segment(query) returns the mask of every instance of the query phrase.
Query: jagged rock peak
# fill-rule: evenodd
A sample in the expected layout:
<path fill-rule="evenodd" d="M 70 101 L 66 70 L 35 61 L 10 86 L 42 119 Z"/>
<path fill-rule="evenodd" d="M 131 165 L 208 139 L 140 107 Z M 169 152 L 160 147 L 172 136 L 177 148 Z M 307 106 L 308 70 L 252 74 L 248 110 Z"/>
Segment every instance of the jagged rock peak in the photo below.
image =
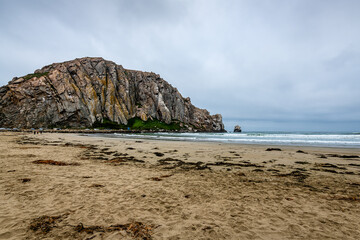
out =
<path fill-rule="evenodd" d="M 224 131 L 221 114 L 211 115 L 207 110 L 197 108 L 191 104 L 190 98 L 183 98 L 179 91 L 155 73 L 124 69 L 122 66 L 98 57 L 85 57 L 69 61 L 48 65 L 30 74 L 19 78 L 15 78 L 6 85 L 0 88 L 0 127 L 16 127 L 21 128 L 58 126 L 71 127 L 91 127 L 94 123 L 106 120 L 126 125 L 129 119 L 137 117 L 145 121 L 149 119 L 156 119 L 168 124 L 176 121 L 190 130 L 213 131 Z"/>

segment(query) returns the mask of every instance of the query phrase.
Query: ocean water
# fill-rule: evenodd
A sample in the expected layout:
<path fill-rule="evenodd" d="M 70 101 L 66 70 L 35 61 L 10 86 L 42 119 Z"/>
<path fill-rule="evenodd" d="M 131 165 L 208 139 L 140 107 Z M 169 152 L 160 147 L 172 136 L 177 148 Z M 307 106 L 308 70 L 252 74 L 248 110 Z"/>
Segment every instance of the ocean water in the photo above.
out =
<path fill-rule="evenodd" d="M 226 143 L 252 144 L 273 145 L 307 146 L 330 147 L 360 148 L 360 133 L 327 133 L 305 132 L 245 132 L 243 133 L 154 133 L 132 134 L 102 134 L 102 136 L 120 138 L 150 139 L 157 140 L 189 141 L 217 142 Z"/>

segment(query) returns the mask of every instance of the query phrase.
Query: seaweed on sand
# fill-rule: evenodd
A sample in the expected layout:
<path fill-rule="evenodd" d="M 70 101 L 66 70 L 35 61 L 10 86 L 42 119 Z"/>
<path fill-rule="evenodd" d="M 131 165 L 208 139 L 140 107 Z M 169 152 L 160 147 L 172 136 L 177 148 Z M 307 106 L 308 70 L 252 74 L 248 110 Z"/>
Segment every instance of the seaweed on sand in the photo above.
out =
<path fill-rule="evenodd" d="M 60 161 L 48 160 L 36 160 L 31 163 L 38 164 L 46 164 L 50 165 L 65 166 L 78 166 L 81 164 L 77 163 L 68 163 Z"/>
<path fill-rule="evenodd" d="M 135 222 L 131 223 L 125 224 L 112 225 L 108 227 L 98 226 L 90 226 L 86 227 L 81 223 L 77 225 L 74 229 L 75 231 L 80 232 L 84 232 L 90 234 L 94 233 L 95 232 L 107 232 L 120 231 L 124 230 L 125 231 L 129 234 L 135 239 L 151 240 L 152 238 L 152 227 L 141 222 Z"/>
<path fill-rule="evenodd" d="M 136 158 L 132 156 L 127 156 L 129 157 L 125 156 L 127 157 L 117 157 L 107 161 L 105 162 L 110 163 L 123 163 L 128 162 L 141 163 L 145 163 L 145 161 L 143 160 L 136 159 Z"/>
<path fill-rule="evenodd" d="M 283 151 L 279 148 L 267 148 L 266 151 Z"/>
<path fill-rule="evenodd" d="M 141 222 L 133 222 L 125 224 L 121 224 L 106 226 L 84 226 L 81 222 L 77 225 L 63 224 L 58 224 L 62 222 L 63 218 L 69 215 L 69 213 L 67 213 L 57 216 L 43 216 L 36 218 L 32 219 L 30 223 L 29 229 L 35 232 L 45 234 L 49 233 L 55 227 L 60 229 L 66 226 L 70 226 L 75 232 L 82 233 L 92 234 L 95 232 L 103 232 L 124 231 L 128 234 L 134 239 L 151 240 L 152 238 L 153 230 L 154 226 L 145 224 Z"/>
<path fill-rule="evenodd" d="M 327 163 L 316 163 L 315 165 L 316 167 L 329 168 L 333 168 L 346 170 L 346 169 L 345 167 L 341 167 L 335 164 Z"/>
<path fill-rule="evenodd" d="M 104 185 L 98 184 L 93 184 L 89 187 L 99 188 L 106 187 Z"/>
<path fill-rule="evenodd" d="M 165 156 L 164 155 L 164 153 L 158 152 L 154 152 L 155 155 L 159 157 Z"/>
<path fill-rule="evenodd" d="M 359 158 L 359 156 L 357 155 L 346 155 L 332 154 L 327 154 L 328 157 L 332 157 L 343 158 L 347 159 L 352 158 Z"/>
<path fill-rule="evenodd" d="M 305 161 L 295 161 L 296 164 L 311 164 L 309 162 Z"/>
<path fill-rule="evenodd" d="M 153 177 L 149 178 L 150 180 L 157 181 L 161 181 L 165 178 L 167 178 L 173 176 L 173 174 L 168 174 L 170 175 L 163 175 L 159 177 Z"/>
<path fill-rule="evenodd" d="M 185 162 L 181 160 L 172 158 L 167 158 L 159 160 L 158 161 L 160 165 L 164 165 L 168 166 L 163 169 L 171 169 L 180 168 L 186 170 L 192 170 L 190 169 L 199 170 L 203 170 L 207 169 L 211 170 L 210 166 L 227 167 L 252 167 L 261 168 L 264 166 L 247 162 L 235 163 L 228 162 L 224 160 L 225 161 L 220 161 L 212 163 L 205 163 L 200 161 L 196 162 Z"/>
<path fill-rule="evenodd" d="M 295 170 L 289 173 L 283 174 L 278 174 L 274 176 L 283 177 L 292 177 L 296 178 L 299 182 L 304 182 L 305 179 L 309 177 L 309 174 L 304 173 L 303 171 Z"/>
<path fill-rule="evenodd" d="M 200 162 L 185 162 L 181 160 L 177 159 L 170 158 L 166 158 L 164 159 L 158 160 L 159 164 L 162 165 L 167 165 L 168 167 L 163 168 L 166 169 L 171 169 L 180 168 L 186 170 L 194 169 L 196 170 L 200 170 L 209 169 L 209 167 L 205 163 L 198 161 Z"/>
<path fill-rule="evenodd" d="M 23 183 L 25 183 L 31 181 L 31 179 L 29 178 L 23 178 L 19 180 Z"/>
<path fill-rule="evenodd" d="M 56 216 L 43 216 L 33 219 L 30 224 L 29 229 L 36 232 L 39 231 L 45 234 L 49 232 L 55 227 L 57 227 L 57 222 L 60 222 L 63 216 L 68 215 L 66 214 L 62 215 Z"/>
<path fill-rule="evenodd" d="M 356 196 L 335 196 L 330 200 L 340 200 L 349 201 L 356 202 L 360 201 L 360 197 Z"/>

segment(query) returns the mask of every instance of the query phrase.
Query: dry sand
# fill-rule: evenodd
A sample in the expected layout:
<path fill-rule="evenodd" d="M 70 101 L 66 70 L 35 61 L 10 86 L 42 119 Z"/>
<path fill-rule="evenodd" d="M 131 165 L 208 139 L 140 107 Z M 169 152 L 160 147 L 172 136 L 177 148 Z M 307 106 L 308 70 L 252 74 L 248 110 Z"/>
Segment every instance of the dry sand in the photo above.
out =
<path fill-rule="evenodd" d="M 267 146 L 140 140 L 99 138 L 69 134 L 48 134 L 36 135 L 2 132 L 0 136 L 0 239 L 195 239 L 360 239 L 360 158 L 345 156 L 360 155 L 360 149 L 311 148 L 307 147 L 280 147 L 282 151 L 266 151 Z M 60 161 L 71 165 L 34 164 L 39 160 Z"/>

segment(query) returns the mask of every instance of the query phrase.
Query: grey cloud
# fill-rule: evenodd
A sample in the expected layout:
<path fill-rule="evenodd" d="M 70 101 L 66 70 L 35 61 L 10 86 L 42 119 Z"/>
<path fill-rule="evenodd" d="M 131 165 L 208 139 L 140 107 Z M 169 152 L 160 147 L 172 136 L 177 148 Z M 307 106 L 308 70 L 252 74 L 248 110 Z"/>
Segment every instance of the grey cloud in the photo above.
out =
<path fill-rule="evenodd" d="M 208 109 L 213 113 L 222 113 L 226 121 L 244 121 L 253 126 L 248 120 L 255 122 L 271 121 L 270 129 L 282 120 L 303 122 L 320 121 L 336 122 L 335 128 L 342 124 L 359 130 L 360 114 L 360 71 L 358 67 L 360 62 L 360 16 L 357 11 L 360 6 L 360 2 L 335 0 L 323 1 L 296 0 L 284 1 L 241 1 L 191 0 L 117 1 L 88 1 L 0 0 L 0 85 L 4 85 L 15 76 L 21 76 L 50 63 L 68 60 L 85 56 L 100 56 L 129 68 L 156 72 L 179 89 L 184 96 L 190 96 L 195 105 Z M 306 127 L 311 125 L 294 123 L 294 126 Z"/>

